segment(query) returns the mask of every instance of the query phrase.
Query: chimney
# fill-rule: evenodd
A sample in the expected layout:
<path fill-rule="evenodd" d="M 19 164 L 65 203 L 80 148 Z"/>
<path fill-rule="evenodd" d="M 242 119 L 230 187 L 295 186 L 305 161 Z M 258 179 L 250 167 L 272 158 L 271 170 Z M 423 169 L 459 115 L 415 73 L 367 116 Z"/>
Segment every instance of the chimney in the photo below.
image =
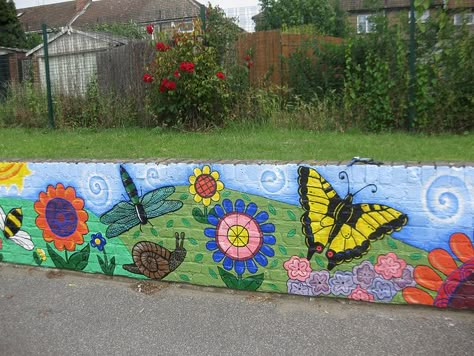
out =
<path fill-rule="evenodd" d="M 91 0 L 75 0 L 76 5 L 75 6 L 76 11 L 82 11 L 85 7 Z"/>

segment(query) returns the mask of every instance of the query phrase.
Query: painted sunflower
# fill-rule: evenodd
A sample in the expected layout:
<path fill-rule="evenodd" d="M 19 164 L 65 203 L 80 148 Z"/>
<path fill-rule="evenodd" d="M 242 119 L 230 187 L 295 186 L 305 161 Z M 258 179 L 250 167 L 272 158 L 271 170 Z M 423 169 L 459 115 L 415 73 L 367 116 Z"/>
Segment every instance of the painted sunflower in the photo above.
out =
<path fill-rule="evenodd" d="M 211 172 L 210 166 L 206 165 L 202 168 L 202 171 L 199 167 L 194 169 L 194 175 L 189 176 L 189 180 L 190 184 L 189 188 L 189 192 L 194 195 L 194 201 L 197 203 L 203 202 L 201 203 L 207 208 L 211 203 L 211 201 L 216 202 L 220 200 L 220 191 L 224 190 L 224 185 L 219 179 L 219 174 L 216 170 Z"/>
<path fill-rule="evenodd" d="M 84 243 L 83 235 L 88 234 L 88 228 L 86 222 L 88 219 L 88 213 L 83 209 L 84 203 L 82 198 L 76 196 L 76 190 L 72 187 L 65 188 L 63 184 L 59 183 L 54 187 L 50 184 L 45 192 L 40 192 L 38 201 L 35 202 L 34 208 L 38 215 L 36 219 L 36 224 L 43 232 L 43 239 L 47 242 L 53 242 L 56 249 L 60 251 L 66 250 L 70 251 L 74 251 L 76 246 Z"/>
<path fill-rule="evenodd" d="M 428 266 L 417 266 L 414 271 L 415 280 L 419 286 L 423 287 L 430 291 L 435 292 L 435 298 L 427 291 L 417 287 L 408 287 L 403 290 L 403 297 L 410 304 L 422 304 L 433 305 L 439 307 L 446 307 L 474 309 L 474 273 L 474 247 L 469 237 L 462 233 L 456 233 L 450 236 L 450 247 L 452 251 L 462 263 L 459 267 L 449 252 L 443 249 L 435 249 L 429 253 L 428 258 L 432 268 Z M 444 280 L 437 271 L 446 276 Z"/>

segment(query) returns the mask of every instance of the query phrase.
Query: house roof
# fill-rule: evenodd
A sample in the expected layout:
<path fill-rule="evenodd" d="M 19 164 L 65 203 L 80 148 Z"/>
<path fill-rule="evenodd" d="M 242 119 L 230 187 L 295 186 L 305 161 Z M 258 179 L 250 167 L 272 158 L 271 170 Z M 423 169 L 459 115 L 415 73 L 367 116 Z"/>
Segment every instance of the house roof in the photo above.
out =
<path fill-rule="evenodd" d="M 201 3 L 193 0 L 96 0 L 90 3 L 85 9 L 82 14 L 78 16 L 80 12 L 76 10 L 76 1 L 71 1 L 53 4 L 20 9 L 16 10 L 20 20 L 26 32 L 40 31 L 42 23 L 46 23 L 51 28 L 59 28 L 71 25 L 77 27 L 81 27 L 88 24 L 94 24 L 100 22 L 126 22 L 133 21 L 139 23 L 157 22 L 185 18 L 189 18 L 199 16 Z"/>
<path fill-rule="evenodd" d="M 25 53 L 29 51 L 25 49 L 14 48 L 10 47 L 0 46 L 0 50 L 1 52 L 12 53 Z"/>
<path fill-rule="evenodd" d="M 95 32 L 86 32 L 71 28 L 63 28 L 60 32 L 53 36 L 48 39 L 48 44 L 57 40 L 64 35 L 68 35 L 73 33 L 76 34 L 93 39 L 97 41 L 106 42 L 113 46 L 119 46 L 128 43 L 128 39 L 120 36 L 113 35 L 109 33 Z M 43 44 L 40 44 L 26 53 L 26 56 L 29 56 L 43 48 Z"/>
<path fill-rule="evenodd" d="M 20 9 L 17 9 L 17 15 L 20 15 L 19 20 L 22 24 L 25 31 L 27 32 L 40 31 L 42 23 L 46 23 L 51 28 L 59 28 L 67 25 L 69 21 L 76 15 L 75 1 L 67 1 L 69 2 L 58 3 Z"/>
<path fill-rule="evenodd" d="M 183 18 L 190 18 L 199 16 L 200 12 L 200 4 L 192 0 L 102 0 L 92 2 L 83 15 L 79 17 L 73 24 L 77 27 L 104 22 L 126 22 L 133 21 L 139 23 L 146 23 L 159 22 L 165 20 L 173 20 Z"/>
<path fill-rule="evenodd" d="M 344 10 L 349 11 L 355 11 L 368 10 L 374 7 L 366 4 L 369 3 L 365 0 L 341 0 L 341 6 Z M 410 8 L 410 0 L 382 0 L 379 7 L 383 9 L 391 9 Z M 449 1 L 448 8 L 465 8 L 474 7 L 474 0 L 458 0 L 454 1 Z M 445 4 L 445 0 L 431 0 L 431 6 L 441 6 Z"/>

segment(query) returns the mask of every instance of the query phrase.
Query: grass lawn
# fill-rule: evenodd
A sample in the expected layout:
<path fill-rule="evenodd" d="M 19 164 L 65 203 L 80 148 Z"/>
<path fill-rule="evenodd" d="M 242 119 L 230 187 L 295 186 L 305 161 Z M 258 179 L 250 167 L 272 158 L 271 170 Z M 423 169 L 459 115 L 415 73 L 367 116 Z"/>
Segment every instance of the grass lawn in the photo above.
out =
<path fill-rule="evenodd" d="M 380 161 L 437 162 L 455 161 L 474 162 L 474 133 L 463 135 L 438 135 L 434 136 L 400 133 L 371 134 L 356 132 L 350 133 L 316 132 L 259 127 L 222 129 L 204 133 L 166 131 L 159 129 L 139 129 L 79 130 L 1 129 L 0 150 L 0 159 L 51 159 L 55 160 L 74 159 L 96 159 L 100 160 L 119 159 L 129 160 L 136 159 L 189 159 L 212 160 L 223 159 L 300 161 L 304 160 L 323 161 L 346 161 L 355 156 L 370 157 Z"/>

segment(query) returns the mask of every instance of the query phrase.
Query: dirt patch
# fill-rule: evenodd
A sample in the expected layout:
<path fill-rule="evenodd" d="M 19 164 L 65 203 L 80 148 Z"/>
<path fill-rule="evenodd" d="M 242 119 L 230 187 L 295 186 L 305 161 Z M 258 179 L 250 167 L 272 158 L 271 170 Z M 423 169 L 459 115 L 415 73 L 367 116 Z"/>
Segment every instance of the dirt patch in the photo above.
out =
<path fill-rule="evenodd" d="M 63 278 L 65 275 L 65 273 L 61 271 L 57 270 L 52 270 L 54 271 L 49 271 L 46 273 L 46 277 L 49 279 L 56 279 Z"/>
<path fill-rule="evenodd" d="M 168 284 L 145 281 L 139 281 L 141 282 L 134 283 L 131 285 L 131 289 L 139 293 L 144 293 L 142 294 L 151 295 L 157 293 L 163 289 L 167 288 Z"/>

